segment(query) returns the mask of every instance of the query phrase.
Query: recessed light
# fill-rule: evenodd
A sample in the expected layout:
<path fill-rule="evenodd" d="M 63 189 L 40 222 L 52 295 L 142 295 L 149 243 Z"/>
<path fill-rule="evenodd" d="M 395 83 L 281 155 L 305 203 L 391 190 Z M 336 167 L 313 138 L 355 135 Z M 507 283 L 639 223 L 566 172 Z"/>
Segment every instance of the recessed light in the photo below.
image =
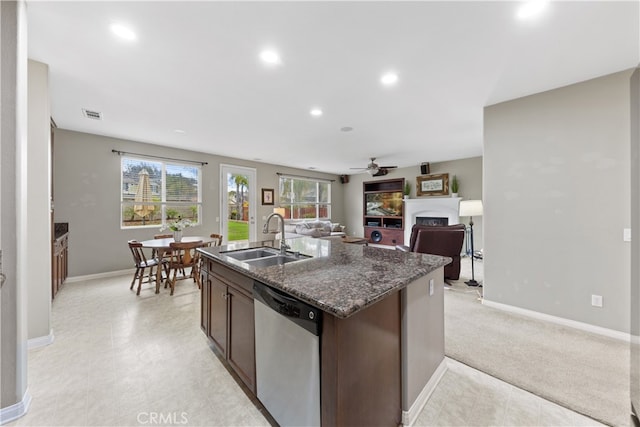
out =
<path fill-rule="evenodd" d="M 518 10 L 516 15 L 518 19 L 523 20 L 527 20 L 532 19 L 540 15 L 545 8 L 546 8 L 548 4 L 548 0 L 530 0 L 521 5 Z"/>
<path fill-rule="evenodd" d="M 277 65 L 281 63 L 281 59 L 279 55 L 276 51 L 272 50 L 265 50 L 260 53 L 260 58 L 264 63 L 272 65 Z"/>
<path fill-rule="evenodd" d="M 398 76 L 396 73 L 392 72 L 388 72 L 383 75 L 382 76 L 380 80 L 382 84 L 388 86 L 396 84 L 398 80 Z"/>
<path fill-rule="evenodd" d="M 317 168 L 315 167 L 311 166 L 307 168 L 310 170 L 314 170 Z"/>
<path fill-rule="evenodd" d="M 339 129 L 343 132 L 349 132 L 353 130 L 353 127 L 347 126 L 346 126 Z"/>
<path fill-rule="evenodd" d="M 186 131 L 181 129 L 175 129 L 174 132 L 180 134 L 186 134 Z"/>
<path fill-rule="evenodd" d="M 110 26 L 112 32 L 119 37 L 126 40 L 132 41 L 136 39 L 137 37 L 135 32 L 128 27 L 125 26 L 121 24 L 115 24 L 115 23 Z"/>
<path fill-rule="evenodd" d="M 317 108 L 314 108 L 310 110 L 310 115 L 315 116 L 313 117 L 318 117 L 323 115 L 323 111 L 321 109 Z"/>

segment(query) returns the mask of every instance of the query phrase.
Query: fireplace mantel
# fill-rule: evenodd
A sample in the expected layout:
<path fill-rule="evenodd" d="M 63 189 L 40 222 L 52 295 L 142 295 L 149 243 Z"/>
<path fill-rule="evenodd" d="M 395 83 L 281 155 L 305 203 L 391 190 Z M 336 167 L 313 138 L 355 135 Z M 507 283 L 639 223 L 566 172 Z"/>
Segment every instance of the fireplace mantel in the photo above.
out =
<path fill-rule="evenodd" d="M 447 217 L 449 225 L 459 224 L 459 204 L 462 199 L 458 197 L 428 197 L 430 198 L 408 199 L 404 199 L 404 245 L 410 245 L 411 228 L 416 222 L 416 217 Z"/>

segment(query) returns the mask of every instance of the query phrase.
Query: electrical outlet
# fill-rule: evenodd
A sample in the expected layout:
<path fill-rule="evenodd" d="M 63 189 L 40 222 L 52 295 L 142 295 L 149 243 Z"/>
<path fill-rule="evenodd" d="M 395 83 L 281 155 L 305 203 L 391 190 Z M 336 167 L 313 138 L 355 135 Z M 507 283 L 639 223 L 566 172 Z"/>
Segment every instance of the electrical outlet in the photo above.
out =
<path fill-rule="evenodd" d="M 220 220 L 220 217 L 216 217 L 215 220 L 217 222 L 221 221 Z"/>
<path fill-rule="evenodd" d="M 623 231 L 623 241 L 631 242 L 631 229 L 629 228 L 625 228 Z"/>
<path fill-rule="evenodd" d="M 592 295 L 591 298 L 591 302 L 592 306 L 597 307 L 603 307 L 603 297 L 600 295 Z"/>
<path fill-rule="evenodd" d="M 429 282 L 429 294 L 431 297 L 434 293 L 434 279 L 430 279 Z"/>

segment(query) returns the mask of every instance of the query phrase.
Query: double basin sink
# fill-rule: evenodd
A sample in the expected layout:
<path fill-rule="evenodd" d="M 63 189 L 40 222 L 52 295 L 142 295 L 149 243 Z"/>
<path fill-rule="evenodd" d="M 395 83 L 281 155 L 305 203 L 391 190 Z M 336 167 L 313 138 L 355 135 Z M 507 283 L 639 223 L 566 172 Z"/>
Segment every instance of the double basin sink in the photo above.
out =
<path fill-rule="evenodd" d="M 262 247 L 258 248 L 254 248 L 220 252 L 221 254 L 256 267 L 265 267 L 277 265 L 283 265 L 287 263 L 299 261 L 311 258 L 310 256 L 292 252 L 286 252 L 286 254 L 281 254 L 280 250 L 268 247 Z"/>

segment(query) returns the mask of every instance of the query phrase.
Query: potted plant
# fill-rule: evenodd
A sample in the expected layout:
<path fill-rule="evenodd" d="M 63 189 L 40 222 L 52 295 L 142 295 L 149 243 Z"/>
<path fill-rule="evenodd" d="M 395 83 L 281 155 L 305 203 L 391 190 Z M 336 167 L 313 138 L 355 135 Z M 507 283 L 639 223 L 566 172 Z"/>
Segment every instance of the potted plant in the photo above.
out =
<path fill-rule="evenodd" d="M 411 186 L 409 182 L 407 181 L 405 181 L 403 192 L 404 196 L 404 199 L 409 199 L 410 192 L 411 190 Z"/>
<path fill-rule="evenodd" d="M 177 242 L 181 242 L 182 238 L 182 233 L 184 229 L 193 225 L 191 221 L 187 219 L 182 219 L 182 217 L 178 215 L 178 220 L 167 223 L 160 227 L 160 231 L 163 231 L 169 229 L 174 232 L 174 240 Z"/>
<path fill-rule="evenodd" d="M 456 175 L 453 175 L 452 179 L 451 186 L 452 197 L 458 197 L 459 183 Z"/>

